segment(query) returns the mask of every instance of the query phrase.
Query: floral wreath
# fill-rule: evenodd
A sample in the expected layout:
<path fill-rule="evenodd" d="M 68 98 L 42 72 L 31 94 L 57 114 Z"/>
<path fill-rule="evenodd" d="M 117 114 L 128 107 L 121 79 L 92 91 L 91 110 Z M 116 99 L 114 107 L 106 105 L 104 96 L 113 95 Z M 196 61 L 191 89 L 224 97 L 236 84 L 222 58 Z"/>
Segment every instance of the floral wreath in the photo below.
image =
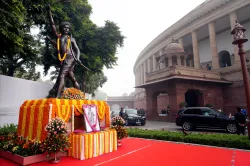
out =
<path fill-rule="evenodd" d="M 65 60 L 66 58 L 67 53 L 70 46 L 70 43 L 71 41 L 69 36 L 67 36 L 67 45 L 66 50 L 63 56 L 63 58 L 61 57 L 60 50 L 60 41 L 61 33 L 57 39 L 57 43 L 58 57 L 59 61 L 61 61 L 61 62 Z"/>

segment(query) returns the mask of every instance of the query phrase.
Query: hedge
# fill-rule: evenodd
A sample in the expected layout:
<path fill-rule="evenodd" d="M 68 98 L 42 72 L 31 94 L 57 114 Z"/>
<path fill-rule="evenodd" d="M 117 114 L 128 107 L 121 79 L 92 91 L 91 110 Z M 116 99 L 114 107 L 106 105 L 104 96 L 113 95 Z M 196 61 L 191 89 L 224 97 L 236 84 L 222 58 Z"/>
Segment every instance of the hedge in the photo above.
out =
<path fill-rule="evenodd" d="M 170 141 L 178 142 L 191 143 L 205 145 L 209 145 L 213 146 L 222 147 L 233 148 L 250 150 L 250 141 L 247 136 L 238 135 L 234 134 L 220 134 L 200 133 L 190 133 L 187 135 L 185 135 L 181 132 L 176 132 L 164 131 L 154 130 L 134 129 L 128 129 L 128 135 L 131 137 L 136 137 L 141 138 L 152 139 Z"/>
<path fill-rule="evenodd" d="M 12 123 L 10 124 L 5 125 L 2 127 L 0 127 L 0 135 L 6 135 L 10 133 L 15 133 L 17 130 L 17 125 L 16 125 Z"/>

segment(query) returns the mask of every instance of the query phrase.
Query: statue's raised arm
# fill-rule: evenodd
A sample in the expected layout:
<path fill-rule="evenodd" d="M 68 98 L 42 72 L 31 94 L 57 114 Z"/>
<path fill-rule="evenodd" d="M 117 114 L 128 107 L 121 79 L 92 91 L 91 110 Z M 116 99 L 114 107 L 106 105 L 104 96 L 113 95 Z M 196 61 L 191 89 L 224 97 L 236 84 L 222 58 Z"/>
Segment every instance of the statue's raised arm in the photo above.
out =
<path fill-rule="evenodd" d="M 57 37 L 58 39 L 59 35 L 56 30 L 56 26 L 53 19 L 50 7 L 50 5 L 47 5 L 47 9 L 48 15 L 50 22 L 51 27 L 52 29 L 53 35 Z"/>

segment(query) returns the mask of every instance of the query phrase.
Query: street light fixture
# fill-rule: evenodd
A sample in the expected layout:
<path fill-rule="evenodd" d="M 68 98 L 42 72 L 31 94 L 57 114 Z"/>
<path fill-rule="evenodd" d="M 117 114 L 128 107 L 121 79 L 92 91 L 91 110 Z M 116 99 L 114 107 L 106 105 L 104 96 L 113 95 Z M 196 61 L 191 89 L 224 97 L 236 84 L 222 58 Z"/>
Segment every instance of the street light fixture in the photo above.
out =
<path fill-rule="evenodd" d="M 244 33 L 246 30 L 243 26 L 238 23 L 236 19 L 236 23 L 234 28 L 231 33 L 233 36 L 234 40 L 231 44 L 238 45 L 239 51 L 238 53 L 240 57 L 241 64 L 243 77 L 245 90 L 245 93 L 247 105 L 248 114 L 250 117 L 250 91 L 249 80 L 249 76 L 248 71 L 246 65 L 246 61 L 245 52 L 243 48 L 243 43 L 247 42 L 249 40 L 245 38 L 245 33 Z M 250 121 L 248 120 L 247 119 L 248 134 L 249 140 L 250 138 Z"/>

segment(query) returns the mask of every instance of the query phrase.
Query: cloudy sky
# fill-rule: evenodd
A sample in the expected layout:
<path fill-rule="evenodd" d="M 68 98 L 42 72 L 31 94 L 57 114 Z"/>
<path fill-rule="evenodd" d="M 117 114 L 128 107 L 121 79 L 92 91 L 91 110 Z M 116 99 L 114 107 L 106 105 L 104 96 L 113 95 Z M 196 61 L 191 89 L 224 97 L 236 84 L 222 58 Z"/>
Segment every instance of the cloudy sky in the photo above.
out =
<path fill-rule="evenodd" d="M 205 0 L 193 0 L 189 1 L 185 0 L 89 0 L 89 3 L 92 5 L 93 11 L 91 18 L 93 22 L 100 26 L 103 26 L 105 20 L 110 20 L 115 22 L 120 27 L 123 34 L 126 38 L 124 43 L 124 47 L 118 50 L 118 65 L 113 68 L 115 69 L 104 70 L 105 73 L 108 78 L 108 80 L 101 89 L 105 92 L 110 96 L 118 96 L 124 93 L 128 94 L 134 91 L 135 82 L 134 80 L 133 67 L 137 57 L 144 48 L 150 42 L 158 35 L 181 18 L 197 6 L 201 4 Z"/>
<path fill-rule="evenodd" d="M 117 54 L 118 58 L 118 65 L 112 69 L 104 70 L 105 75 L 108 77 L 108 80 L 101 89 L 110 96 L 119 96 L 125 93 L 129 94 L 134 91 L 135 82 L 134 80 L 133 67 L 137 57 L 144 48 L 158 35 L 203 2 L 205 0 L 193 0 L 189 1 L 185 0 L 89 0 L 89 2 L 92 6 L 92 13 L 91 18 L 93 22 L 100 26 L 104 25 L 105 20 L 109 20 L 115 22 L 120 28 L 123 35 L 127 37 L 124 42 L 124 47 L 119 49 Z"/>

